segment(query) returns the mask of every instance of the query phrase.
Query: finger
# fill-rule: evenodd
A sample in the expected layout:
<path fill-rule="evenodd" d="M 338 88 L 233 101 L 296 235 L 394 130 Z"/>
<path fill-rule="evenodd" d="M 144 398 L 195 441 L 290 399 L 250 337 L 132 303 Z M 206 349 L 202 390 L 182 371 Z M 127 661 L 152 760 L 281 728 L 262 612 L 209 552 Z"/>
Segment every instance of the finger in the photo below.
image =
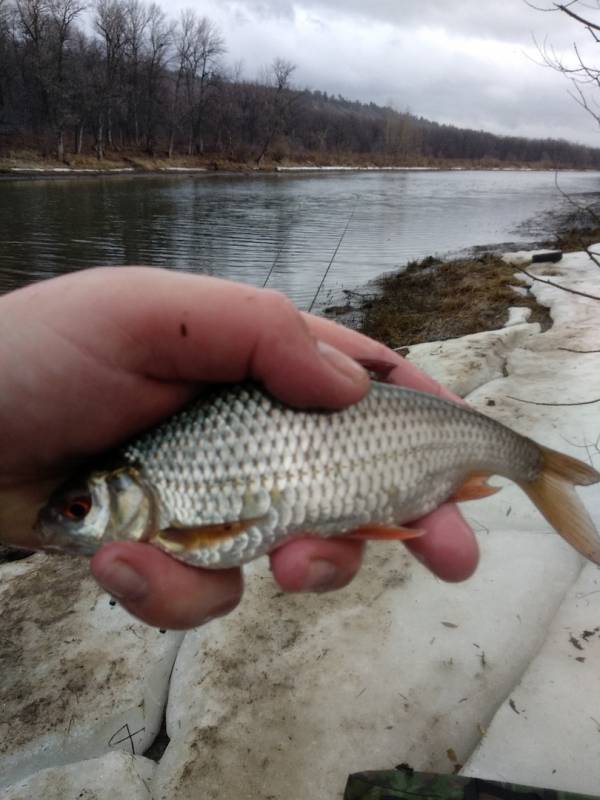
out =
<path fill-rule="evenodd" d="M 438 577 L 450 582 L 460 582 L 470 577 L 476 569 L 479 559 L 479 549 L 475 536 L 454 504 L 445 504 L 427 516 L 413 523 L 414 527 L 425 528 L 428 534 L 405 543 L 409 550 Z"/>
<path fill-rule="evenodd" d="M 125 370 L 164 381 L 220 383 L 240 381 L 249 377 L 257 378 L 277 397 L 298 407 L 340 407 L 357 401 L 368 391 L 368 375 L 354 360 L 327 345 L 320 345 L 300 313 L 289 300 L 279 293 L 222 280 L 156 269 L 131 267 L 114 269 L 106 268 L 55 280 L 53 289 L 61 294 L 57 309 L 61 316 L 54 323 L 75 333 L 78 346 Z M 74 314 L 65 315 L 64 285 L 71 290 L 76 278 L 75 298 L 72 291 L 67 293 Z M 78 293 L 86 300 L 78 313 Z M 94 306 L 90 308 L 89 295 L 94 294 Z"/>
<path fill-rule="evenodd" d="M 285 592 L 326 592 L 341 588 L 349 583 L 360 568 L 364 546 L 360 543 L 341 539 L 337 540 L 312 538 L 306 538 L 289 542 L 271 553 L 270 558 L 272 571 L 275 579 Z"/>
<path fill-rule="evenodd" d="M 118 600 L 128 611 L 148 624 L 164 629 L 188 629 L 201 625 L 234 609 L 241 599 L 243 587 L 241 571 L 236 569 L 214 571 L 188 566 L 179 562 L 150 545 L 139 543 L 128 542 L 110 544 L 104 547 L 96 554 L 91 563 L 92 573 L 103 588 Z"/>
<path fill-rule="evenodd" d="M 365 336 L 326 319 L 309 315 L 304 316 L 312 333 L 320 339 L 347 353 L 359 361 L 374 360 L 396 366 L 389 372 L 386 378 L 390 382 L 427 392 L 450 400 L 463 402 L 458 397 L 397 353 L 383 345 Z"/>

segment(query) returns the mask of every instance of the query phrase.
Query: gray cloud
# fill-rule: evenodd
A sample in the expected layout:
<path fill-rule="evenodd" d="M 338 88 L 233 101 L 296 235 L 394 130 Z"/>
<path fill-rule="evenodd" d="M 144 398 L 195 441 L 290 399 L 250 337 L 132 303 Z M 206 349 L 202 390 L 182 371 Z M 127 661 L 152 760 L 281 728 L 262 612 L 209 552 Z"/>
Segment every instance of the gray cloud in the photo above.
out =
<path fill-rule="evenodd" d="M 523 0 L 505 0 L 501 4 L 490 0 L 453 0 L 373 0 L 367 3 L 362 0 L 305 0 L 295 3 L 290 0 L 223 0 L 225 6 L 232 8 L 243 6 L 250 12 L 263 19 L 270 17 L 293 19 L 295 7 L 302 7 L 318 14 L 329 10 L 343 17 L 351 16 L 364 22 L 387 22 L 401 29 L 408 30 L 423 27 L 437 27 L 456 33 L 517 42 L 530 41 L 531 31 L 538 31 L 540 35 L 549 34 L 562 46 L 566 45 L 578 31 L 578 26 L 559 12 L 545 13 L 533 9 Z M 552 3 L 539 0 L 538 4 L 541 8 Z"/>
<path fill-rule="evenodd" d="M 542 42 L 546 36 L 559 53 L 566 52 L 575 38 L 590 52 L 583 29 L 560 14 L 546 14 L 532 10 L 523 0 L 453 0 L 371 0 L 368 4 L 361 0 L 205 0 L 190 4 L 190 0 L 170 0 L 169 13 L 190 5 L 219 24 L 227 43 L 229 62 L 242 61 L 245 75 L 253 77 L 277 55 L 296 63 L 296 85 L 344 95 L 348 98 L 393 105 L 437 121 L 507 134 L 560 137 L 600 146 L 595 124 L 567 95 L 568 83 L 559 75 L 534 63 L 539 57 L 531 36 Z"/>

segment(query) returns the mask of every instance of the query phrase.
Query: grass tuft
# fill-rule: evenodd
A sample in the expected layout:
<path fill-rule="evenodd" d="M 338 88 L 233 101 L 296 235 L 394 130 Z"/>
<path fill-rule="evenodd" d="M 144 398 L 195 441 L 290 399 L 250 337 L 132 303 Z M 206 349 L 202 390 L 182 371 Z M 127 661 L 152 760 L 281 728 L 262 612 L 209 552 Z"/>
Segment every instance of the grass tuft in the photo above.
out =
<path fill-rule="evenodd" d="M 405 271 L 384 276 L 377 281 L 380 292 L 377 296 L 363 300 L 359 309 L 362 313 L 361 331 L 393 348 L 431 341 L 448 339 L 503 327 L 508 318 L 508 309 L 512 306 L 524 306 L 532 309 L 530 321 L 541 323 L 544 329 L 550 326 L 549 310 L 538 305 L 533 296 L 519 296 L 511 287 L 520 284 L 514 276 L 518 269 L 505 263 L 497 256 L 489 254 L 479 258 L 444 261 L 431 257 L 409 264 Z"/>

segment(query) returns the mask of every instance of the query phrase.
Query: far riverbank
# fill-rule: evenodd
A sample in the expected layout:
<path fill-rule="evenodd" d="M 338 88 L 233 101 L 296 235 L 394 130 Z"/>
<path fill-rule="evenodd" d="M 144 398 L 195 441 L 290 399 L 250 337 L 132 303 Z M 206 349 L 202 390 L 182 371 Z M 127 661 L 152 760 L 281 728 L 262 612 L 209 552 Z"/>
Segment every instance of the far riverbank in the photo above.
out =
<path fill-rule="evenodd" d="M 311 171 L 440 170 L 557 171 L 580 169 L 566 164 L 559 167 L 550 162 L 537 162 L 527 163 L 503 161 L 491 158 L 479 159 L 441 159 L 427 158 L 405 159 L 399 162 L 383 158 L 379 159 L 366 158 L 356 154 L 348 154 L 337 159 L 325 158 L 316 153 L 299 160 L 264 160 L 259 167 L 254 159 L 244 162 L 207 156 L 160 156 L 152 157 L 145 154 L 114 151 L 99 160 L 91 155 L 71 155 L 62 162 L 33 151 L 24 150 L 0 155 L 0 181 L 13 178 L 100 176 L 128 173 L 139 175 L 186 174 L 223 172 L 244 174 Z"/>

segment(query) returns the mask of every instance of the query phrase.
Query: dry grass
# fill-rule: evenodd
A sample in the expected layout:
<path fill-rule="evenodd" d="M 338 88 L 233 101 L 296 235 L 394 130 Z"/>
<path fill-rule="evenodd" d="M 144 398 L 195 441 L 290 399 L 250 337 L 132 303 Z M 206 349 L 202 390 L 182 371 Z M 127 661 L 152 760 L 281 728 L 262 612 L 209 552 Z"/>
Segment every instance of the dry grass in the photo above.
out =
<path fill-rule="evenodd" d="M 453 338 L 482 331 L 501 328 L 508 320 L 508 309 L 512 306 L 526 306 L 532 309 L 531 321 L 540 322 L 545 328 L 550 325 L 548 310 L 538 305 L 533 297 L 521 297 L 510 287 L 519 284 L 514 276 L 516 268 L 506 264 L 494 254 L 475 259 L 461 259 L 445 262 L 432 258 L 410 264 L 405 272 L 385 276 L 377 283 L 381 295 L 363 301 L 360 310 L 363 314 L 361 331 L 391 347 L 401 347 L 423 342 Z"/>
<path fill-rule="evenodd" d="M 585 226 L 571 228 L 560 232 L 555 238 L 548 242 L 548 246 L 567 252 L 575 252 L 585 250 L 592 245 L 600 242 L 600 226 Z"/>
<path fill-rule="evenodd" d="M 115 151 L 107 152 L 103 160 L 98 160 L 94 154 L 88 153 L 78 155 L 70 154 L 66 157 L 64 163 L 50 157 L 42 157 L 38 152 L 27 150 L 15 150 L 0 158 L 0 171 L 9 171 L 14 168 L 27 169 L 44 169 L 50 171 L 57 168 L 64 168 L 96 170 L 101 171 L 114 169 L 131 168 L 145 172 L 153 172 L 168 168 L 196 169 L 201 168 L 212 170 L 240 168 L 240 165 L 233 165 L 226 161 L 218 161 L 195 156 L 176 156 L 169 160 L 166 156 L 154 158 L 144 154 L 124 151 L 120 152 Z"/>

